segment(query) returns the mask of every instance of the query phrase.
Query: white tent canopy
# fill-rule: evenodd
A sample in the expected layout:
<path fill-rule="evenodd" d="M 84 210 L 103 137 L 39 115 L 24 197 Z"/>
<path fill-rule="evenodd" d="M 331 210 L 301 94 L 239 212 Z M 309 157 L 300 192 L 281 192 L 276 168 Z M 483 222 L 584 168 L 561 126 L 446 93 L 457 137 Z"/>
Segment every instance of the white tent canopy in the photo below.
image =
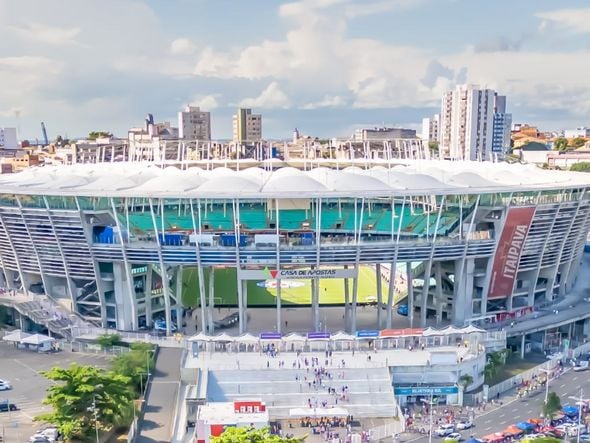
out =
<path fill-rule="evenodd" d="M 29 337 L 31 334 L 22 331 L 22 330 L 18 329 L 11 332 L 3 337 L 2 338 L 3 341 L 16 342 L 20 342 L 25 338 Z"/>
<path fill-rule="evenodd" d="M 21 340 L 20 343 L 38 346 L 42 344 L 55 341 L 55 339 L 51 337 L 45 335 L 39 334 L 33 334 Z"/>
<path fill-rule="evenodd" d="M 470 325 L 465 328 L 462 329 L 462 333 L 470 334 L 473 333 L 481 333 L 486 332 L 486 331 L 473 325 Z"/>
<path fill-rule="evenodd" d="M 202 332 L 199 333 L 189 338 L 189 341 L 195 342 L 196 341 L 207 341 L 205 342 L 211 341 L 212 337 L 207 335 Z"/>
<path fill-rule="evenodd" d="M 355 338 L 355 336 L 348 334 L 342 331 L 340 331 L 331 336 L 331 339 L 335 341 L 339 341 L 354 340 Z"/>
<path fill-rule="evenodd" d="M 289 416 L 294 418 L 315 417 L 346 417 L 350 414 L 347 409 L 338 407 L 334 407 L 330 408 L 295 408 L 289 410 Z"/>
<path fill-rule="evenodd" d="M 464 331 L 461 329 L 459 329 L 452 325 L 449 326 L 445 328 L 440 331 L 442 335 L 447 335 L 462 334 Z"/>
<path fill-rule="evenodd" d="M 302 342 L 306 341 L 306 337 L 300 335 L 295 333 L 293 333 L 283 337 L 283 341 L 288 342 L 286 343 L 293 342 Z"/>
<path fill-rule="evenodd" d="M 445 334 L 442 331 L 434 329 L 435 328 L 430 327 L 423 331 L 422 336 L 426 337 L 433 336 L 441 336 Z"/>
<path fill-rule="evenodd" d="M 259 338 L 251 334 L 247 333 L 244 334 L 239 336 L 238 336 L 235 341 L 239 343 L 257 343 L 259 342 Z"/>
<path fill-rule="evenodd" d="M 236 337 L 231 336 L 226 333 L 225 333 L 220 334 L 220 335 L 212 337 L 212 339 L 211 340 L 215 342 L 232 342 L 236 340 Z"/>

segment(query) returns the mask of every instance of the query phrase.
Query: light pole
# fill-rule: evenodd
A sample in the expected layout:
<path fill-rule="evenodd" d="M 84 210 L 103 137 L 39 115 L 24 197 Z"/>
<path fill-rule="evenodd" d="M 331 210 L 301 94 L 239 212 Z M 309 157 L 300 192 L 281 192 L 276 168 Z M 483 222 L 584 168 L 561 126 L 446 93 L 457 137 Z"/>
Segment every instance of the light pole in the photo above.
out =
<path fill-rule="evenodd" d="M 546 378 L 545 383 L 546 387 L 545 392 L 545 396 L 544 403 L 547 404 L 548 400 L 548 395 L 549 391 L 548 390 L 550 378 L 550 374 L 552 371 L 548 369 L 541 368 L 540 371 L 546 374 Z"/>
<path fill-rule="evenodd" d="M 423 399 L 420 400 L 430 406 L 429 417 L 429 443 L 432 443 L 432 434 L 433 414 L 433 407 L 434 403 L 433 398 L 433 393 L 431 390 L 430 397 L 430 401 Z"/>
<path fill-rule="evenodd" d="M 580 443 L 580 436 L 581 432 L 580 430 L 581 420 L 582 408 L 585 404 L 585 402 L 583 396 L 583 391 L 584 390 L 580 389 L 580 398 L 572 396 L 568 397 L 571 399 L 576 400 L 576 404 L 578 407 L 578 417 L 577 438 L 577 443 Z"/>
<path fill-rule="evenodd" d="M 96 405 L 96 394 L 93 394 L 93 399 L 92 408 L 91 408 L 94 415 L 95 428 L 96 438 L 96 443 L 100 443 L 99 439 L 98 420 L 98 413 Z"/>

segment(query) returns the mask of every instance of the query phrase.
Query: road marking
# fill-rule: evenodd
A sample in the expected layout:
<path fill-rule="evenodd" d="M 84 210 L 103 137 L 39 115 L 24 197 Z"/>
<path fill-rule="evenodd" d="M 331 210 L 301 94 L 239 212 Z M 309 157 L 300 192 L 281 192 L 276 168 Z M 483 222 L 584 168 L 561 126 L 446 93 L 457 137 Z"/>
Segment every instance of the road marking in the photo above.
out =
<path fill-rule="evenodd" d="M 491 418 L 490 420 L 486 420 L 485 422 L 486 424 L 492 422 Z"/>
<path fill-rule="evenodd" d="M 576 381 L 578 377 L 576 375 L 575 377 L 574 375 L 573 380 Z"/>
<path fill-rule="evenodd" d="M 499 418 L 501 418 L 505 417 L 505 414 L 501 414 L 500 416 L 499 414 Z"/>
<path fill-rule="evenodd" d="M 39 375 L 39 371 L 36 370 L 30 366 L 24 363 L 17 359 L 13 359 L 14 362 L 17 363 L 36 374 Z"/>
<path fill-rule="evenodd" d="M 560 385 L 560 388 L 565 388 L 566 384 L 564 383 Z"/>

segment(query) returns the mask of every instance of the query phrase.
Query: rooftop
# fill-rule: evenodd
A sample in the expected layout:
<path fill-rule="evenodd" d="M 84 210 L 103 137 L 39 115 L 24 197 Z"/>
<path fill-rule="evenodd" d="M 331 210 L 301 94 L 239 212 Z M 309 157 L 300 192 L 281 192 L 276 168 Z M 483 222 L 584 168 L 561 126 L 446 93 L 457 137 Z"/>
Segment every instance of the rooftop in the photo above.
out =
<path fill-rule="evenodd" d="M 485 192 L 513 192 L 543 190 L 588 186 L 590 181 L 585 173 L 542 170 L 532 165 L 498 163 L 435 161 L 420 160 L 392 163 L 373 161 L 369 166 L 364 160 L 339 170 L 321 166 L 305 171 L 290 166 L 271 171 L 242 164 L 233 164 L 238 170 L 223 167 L 211 168 L 211 164 L 201 163 L 199 167 L 180 169 L 174 166 L 163 167 L 153 163 L 120 163 L 84 164 L 68 166 L 49 166 L 30 168 L 16 174 L 0 175 L 0 186 L 4 193 L 59 195 L 129 197 L 258 198 L 300 198 L 303 192 L 306 197 L 333 197 L 379 196 L 421 194 L 457 194 Z"/>

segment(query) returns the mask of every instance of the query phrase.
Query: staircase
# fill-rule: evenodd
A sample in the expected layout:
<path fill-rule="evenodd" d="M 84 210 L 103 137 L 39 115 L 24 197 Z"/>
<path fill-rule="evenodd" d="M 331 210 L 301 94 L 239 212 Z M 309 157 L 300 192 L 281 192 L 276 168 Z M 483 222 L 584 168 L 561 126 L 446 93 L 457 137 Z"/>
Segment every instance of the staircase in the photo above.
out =
<path fill-rule="evenodd" d="M 355 417 L 392 417 L 397 415 L 397 407 L 388 368 L 373 368 L 335 369 L 330 371 L 332 379 L 324 378 L 317 390 L 307 384 L 313 377 L 313 371 L 307 372 L 303 369 L 230 370 L 209 370 L 207 396 L 208 401 L 230 401 L 249 398 L 262 399 L 266 404 L 272 419 L 289 419 L 289 410 L 295 408 L 309 408 L 308 401 L 317 402 L 319 408 L 324 400 L 328 403 L 328 408 L 333 406 L 346 409 Z M 328 387 L 334 388 L 340 394 L 343 386 L 348 386 L 347 399 L 336 402 L 336 396 L 328 392 Z"/>

